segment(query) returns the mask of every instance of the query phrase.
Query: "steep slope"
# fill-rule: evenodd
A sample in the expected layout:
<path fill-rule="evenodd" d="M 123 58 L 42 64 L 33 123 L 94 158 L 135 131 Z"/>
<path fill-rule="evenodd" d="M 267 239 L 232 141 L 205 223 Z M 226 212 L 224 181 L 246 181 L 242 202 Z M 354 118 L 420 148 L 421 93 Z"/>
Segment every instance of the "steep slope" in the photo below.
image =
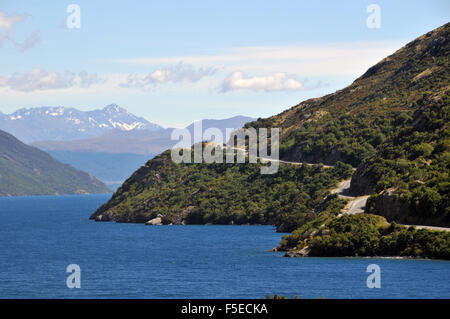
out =
<path fill-rule="evenodd" d="M 57 194 L 105 193 L 111 192 L 104 184 L 91 175 L 74 169 L 72 166 L 60 163 L 48 154 L 36 148 L 24 144 L 13 136 L 0 130 L 0 196 L 42 195 Z"/>
<path fill-rule="evenodd" d="M 41 107 L 22 109 L 18 110 L 12 114 L 0 116 L 0 129 L 12 134 L 21 140 L 27 143 L 40 140 L 59 140 L 64 141 L 98 136 L 112 129 L 116 129 L 126 131 L 130 131 L 136 129 L 143 129 L 151 131 L 157 131 L 164 128 L 156 124 L 152 123 L 141 117 L 136 116 L 115 104 L 111 104 L 100 110 L 95 110 L 86 112 L 78 110 L 74 108 L 56 107 Z"/>
<path fill-rule="evenodd" d="M 354 195 L 366 195 L 374 193 L 368 201 L 367 211 L 401 223 L 443 226 L 450 226 L 449 192 L 450 145 L 448 124 L 450 120 L 449 104 L 450 54 L 450 23 L 418 38 L 374 66 L 347 88 L 321 98 L 306 101 L 274 117 L 247 124 L 254 127 L 277 126 L 282 127 L 281 157 L 288 160 L 318 162 L 332 164 L 339 160 L 358 167 L 351 183 L 350 193 Z"/>
<path fill-rule="evenodd" d="M 346 88 L 323 97 L 305 101 L 277 115 L 247 124 L 248 127 L 280 127 L 282 131 L 282 144 L 280 150 L 282 159 L 297 161 L 318 162 L 329 164 L 341 161 L 357 166 L 366 158 L 374 154 L 376 147 L 386 140 L 393 137 L 398 128 L 403 126 L 405 119 L 409 117 L 405 112 L 414 111 L 418 107 L 417 102 L 428 95 L 440 98 L 449 88 L 449 43 L 450 23 L 443 26 L 416 39 L 372 67 L 363 75 Z"/>
<path fill-rule="evenodd" d="M 391 220 L 406 224 L 446 226 L 450 227 L 450 180 L 449 176 L 450 168 L 450 95 L 448 91 L 441 96 L 433 96 L 424 98 L 418 102 L 419 107 L 414 111 L 404 113 L 410 117 L 392 138 L 379 146 L 375 155 L 368 158 L 358 168 L 352 180 L 350 190 L 354 193 L 375 193 L 368 199 L 367 211 L 380 214 Z"/>
<path fill-rule="evenodd" d="M 276 224 L 290 223 L 292 229 L 306 223 L 305 227 L 328 225 L 334 230 L 324 243 L 323 247 L 357 235 L 358 249 L 342 251 L 336 254 L 358 254 L 364 250 L 366 255 L 398 253 L 409 254 L 402 247 L 405 237 L 418 235 L 411 243 L 419 248 L 410 255 L 420 256 L 420 250 L 425 251 L 424 256 L 434 258 L 449 258 L 450 237 L 446 235 L 430 235 L 426 232 L 408 233 L 397 229 L 395 224 L 387 225 L 378 216 L 344 218 L 341 223 L 337 221 L 344 203 L 332 195 L 321 201 L 338 178 L 346 175 L 345 163 L 358 168 L 351 184 L 351 193 L 355 195 L 373 194 L 368 205 L 371 213 L 385 215 L 389 221 L 416 221 L 438 226 L 447 225 L 449 212 L 448 199 L 450 181 L 448 176 L 450 147 L 448 136 L 449 110 L 449 56 L 450 23 L 418 38 L 372 67 L 348 87 L 320 98 L 307 100 L 278 115 L 248 123 L 246 127 L 265 128 L 278 127 L 282 130 L 280 152 L 285 161 L 323 163 L 342 168 L 342 173 L 309 172 L 299 180 L 291 177 L 300 173 L 295 171 L 279 172 L 273 181 L 271 177 L 252 173 L 254 166 L 238 164 L 227 181 L 229 164 L 172 164 L 167 154 L 158 157 L 132 175 L 108 202 L 98 209 L 91 218 L 102 220 L 113 220 L 143 222 L 146 218 L 160 215 L 162 220 L 174 211 L 183 212 L 177 214 L 188 220 L 194 216 L 196 222 L 223 222 L 211 216 L 232 216 L 236 212 L 245 219 L 256 214 L 275 214 L 266 222 Z M 382 249 L 369 249 L 367 240 L 383 235 L 391 242 Z M 179 198 L 183 198 L 182 205 L 190 203 L 199 191 L 208 205 L 202 206 L 203 200 L 199 200 L 194 214 L 189 206 L 178 207 Z M 394 204 L 400 206 L 395 215 L 389 215 L 393 206 L 379 201 L 393 193 L 397 196 Z M 354 226 L 366 220 L 374 223 L 368 234 Z M 235 205 L 221 204 L 223 199 L 243 202 L 243 212 Z M 429 250 L 427 237 L 439 243 L 439 251 Z M 317 193 L 302 192 L 308 188 L 309 182 L 318 184 Z M 254 192 L 246 193 L 249 185 L 242 181 L 248 181 L 257 186 Z M 327 255 L 326 249 L 317 248 L 316 255 Z M 186 184 L 185 171 L 195 174 Z M 295 248 L 298 242 L 292 239 L 287 247 Z M 306 229 L 307 236 L 313 236 L 314 231 Z M 236 193 L 229 193 L 229 187 L 235 187 Z M 296 207 L 304 205 L 299 214 Z M 271 206 L 276 201 L 282 207 Z M 199 172 L 191 171 L 197 165 Z M 274 197 L 269 196 L 272 191 L 276 192 Z M 416 214 L 415 218 L 404 218 Z"/>
<path fill-rule="evenodd" d="M 219 164 L 176 164 L 171 160 L 170 151 L 166 151 L 148 162 L 138 170 L 116 191 L 111 200 L 100 207 L 90 218 L 99 221 L 110 221 L 144 223 L 155 218 L 160 218 L 163 224 L 203 224 L 207 223 L 220 224 L 269 224 L 276 225 L 279 231 L 291 231 L 300 225 L 314 218 L 313 210 L 328 193 L 329 189 L 339 181 L 352 175 L 351 166 L 341 163 L 332 168 L 325 168 L 321 165 L 295 165 L 281 164 L 278 173 L 269 175 L 260 175 L 260 164 L 239 164 L 235 163 Z"/>

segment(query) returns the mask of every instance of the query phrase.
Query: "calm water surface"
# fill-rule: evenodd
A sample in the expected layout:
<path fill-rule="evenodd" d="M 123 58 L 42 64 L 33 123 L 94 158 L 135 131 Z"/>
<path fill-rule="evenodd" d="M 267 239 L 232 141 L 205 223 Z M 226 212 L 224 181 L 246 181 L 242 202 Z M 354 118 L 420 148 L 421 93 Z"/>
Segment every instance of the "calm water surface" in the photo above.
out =
<path fill-rule="evenodd" d="M 0 198 L 0 298 L 264 298 L 268 295 L 281 294 L 291 297 L 298 295 L 305 298 L 450 298 L 450 261 L 342 258 L 284 258 L 282 253 L 268 252 L 277 245 L 282 235 L 269 226 L 147 226 L 135 224 L 103 223 L 91 221 L 87 218 L 96 208 L 108 199 L 110 195 L 79 195 L 75 196 L 55 196 Z M 367 267 L 371 263 L 379 264 L 382 274 L 381 289 L 370 289 L 366 287 Z M 81 289 L 70 289 L 66 287 L 66 266 L 74 263 L 81 267 Z"/>

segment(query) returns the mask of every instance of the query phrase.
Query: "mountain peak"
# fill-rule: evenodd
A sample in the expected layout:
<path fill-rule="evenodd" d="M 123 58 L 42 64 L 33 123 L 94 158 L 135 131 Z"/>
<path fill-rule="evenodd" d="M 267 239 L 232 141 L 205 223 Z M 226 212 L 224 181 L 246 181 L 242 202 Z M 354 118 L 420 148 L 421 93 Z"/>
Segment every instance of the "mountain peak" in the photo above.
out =
<path fill-rule="evenodd" d="M 109 112 L 122 113 L 128 113 L 125 109 L 121 108 L 118 104 L 108 104 L 110 105 L 106 105 L 103 109 L 103 111 Z"/>
<path fill-rule="evenodd" d="M 102 109 L 98 109 L 90 111 L 81 111 L 72 107 L 54 106 L 47 106 L 27 108 L 22 108 L 11 114 L 7 115 L 0 115 L 0 129 L 12 134 L 27 143 L 43 140 L 71 140 L 94 137 L 102 135 L 108 130 L 117 129 L 125 131 L 129 131 L 137 129 L 155 131 L 163 129 L 161 126 L 150 122 L 143 118 L 133 114 L 116 104 L 109 104 Z M 45 126 L 45 130 L 41 129 Z"/>

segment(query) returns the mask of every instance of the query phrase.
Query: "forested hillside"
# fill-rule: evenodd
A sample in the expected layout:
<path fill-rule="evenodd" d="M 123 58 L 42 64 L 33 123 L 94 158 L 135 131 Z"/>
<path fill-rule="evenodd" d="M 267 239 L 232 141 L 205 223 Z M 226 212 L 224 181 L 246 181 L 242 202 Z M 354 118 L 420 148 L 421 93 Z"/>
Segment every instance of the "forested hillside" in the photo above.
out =
<path fill-rule="evenodd" d="M 282 249 L 309 249 L 303 255 L 407 255 L 450 259 L 450 237 L 446 234 L 405 228 L 389 222 L 442 226 L 449 226 L 449 167 L 450 163 L 449 116 L 449 55 L 450 23 L 416 39 L 377 64 L 346 88 L 323 97 L 305 101 L 278 115 L 248 123 L 244 127 L 281 129 L 280 155 L 282 160 L 289 161 L 334 165 L 334 169 L 318 166 L 281 164 L 279 173 L 272 176 L 261 175 L 255 164 L 173 164 L 167 152 L 149 162 L 130 177 L 111 199 L 92 215 L 93 219 L 138 222 L 157 217 L 164 223 L 270 223 L 285 231 L 301 227 L 282 243 Z M 346 201 L 329 194 L 331 188 L 351 175 L 350 166 L 357 167 L 351 182 L 350 193 L 354 195 L 371 195 L 365 212 L 370 214 L 340 217 Z"/>
<path fill-rule="evenodd" d="M 91 175 L 87 173 L 79 171 L 69 165 L 61 163 L 46 153 L 36 148 L 26 145 L 8 133 L 0 131 L 0 196 L 43 195 L 66 194 L 101 193 L 109 193 L 110 191 L 104 184 Z"/>

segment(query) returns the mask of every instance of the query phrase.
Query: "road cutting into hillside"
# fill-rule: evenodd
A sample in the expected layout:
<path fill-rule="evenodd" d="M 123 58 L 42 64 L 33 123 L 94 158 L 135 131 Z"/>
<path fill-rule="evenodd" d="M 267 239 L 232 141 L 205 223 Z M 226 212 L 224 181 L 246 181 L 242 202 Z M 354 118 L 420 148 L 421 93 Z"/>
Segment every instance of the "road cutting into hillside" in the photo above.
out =
<path fill-rule="evenodd" d="M 345 180 L 339 183 L 338 187 L 330 191 L 332 194 L 336 193 L 341 198 L 345 199 L 349 201 L 342 212 L 337 216 L 358 214 L 365 213 L 365 209 L 369 195 L 360 196 L 356 197 L 349 195 L 349 191 L 351 182 L 351 179 Z M 412 225 L 398 224 L 408 227 L 412 226 L 418 229 L 426 229 L 436 231 L 449 231 L 450 233 L 450 228 L 433 226 L 423 225 Z"/>
<path fill-rule="evenodd" d="M 348 200 L 348 202 L 341 213 L 337 216 L 348 215 L 353 215 L 358 214 L 365 213 L 366 204 L 368 199 L 370 195 L 357 196 L 357 197 L 349 195 L 349 191 L 351 182 L 351 178 L 340 182 L 337 187 L 331 190 L 331 194 L 338 194 L 339 198 L 342 198 Z M 310 165 L 308 166 L 318 165 L 317 163 L 295 162 L 271 158 L 261 157 L 256 157 L 263 162 L 271 161 L 272 162 L 277 162 L 290 165 Z M 436 231 L 446 231 L 450 232 L 450 228 L 433 226 L 423 225 L 402 225 L 408 227 L 412 226 L 418 229 L 426 229 Z M 246 156 L 248 155 L 248 151 L 242 148 L 232 147 L 232 149 L 239 151 L 244 151 Z M 334 166 L 328 165 L 323 165 L 323 167 L 327 168 L 331 168 Z M 355 171 L 357 168 L 351 168 Z M 225 149 L 231 147 L 224 147 Z"/>

